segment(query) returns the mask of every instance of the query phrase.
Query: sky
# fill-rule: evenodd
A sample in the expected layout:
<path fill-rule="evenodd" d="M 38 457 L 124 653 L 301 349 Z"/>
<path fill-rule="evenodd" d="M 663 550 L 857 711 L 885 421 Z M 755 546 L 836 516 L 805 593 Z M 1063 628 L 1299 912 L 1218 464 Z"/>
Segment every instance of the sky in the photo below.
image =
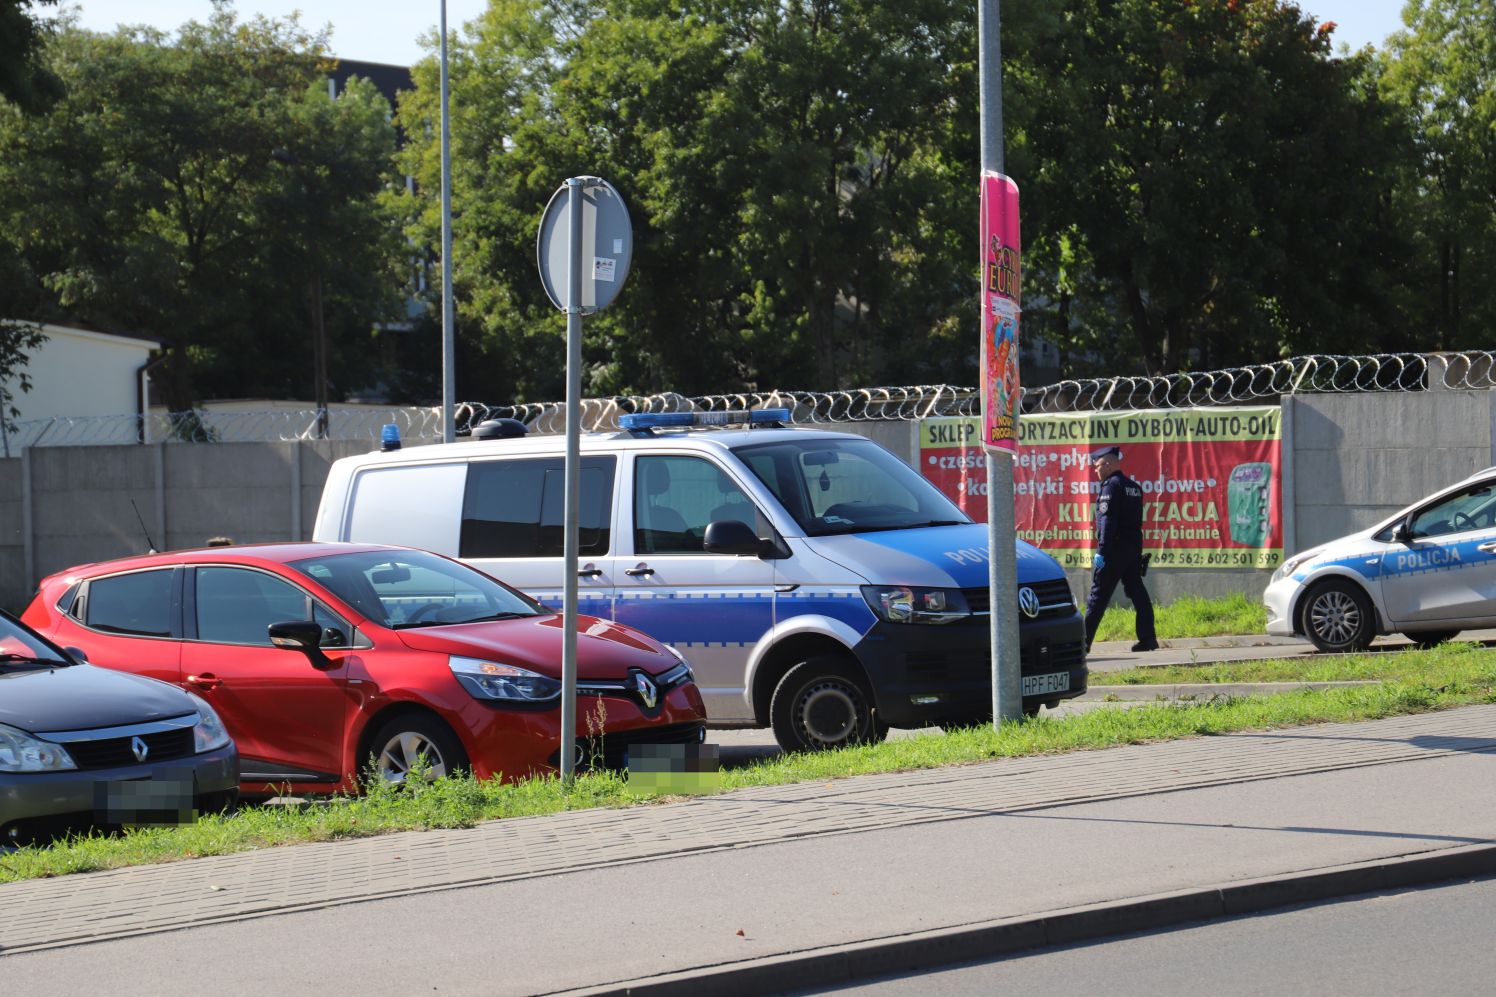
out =
<path fill-rule="evenodd" d="M 299 9 L 303 26 L 312 29 L 332 25 L 331 51 L 337 56 L 353 60 L 408 65 L 424 57 L 420 37 L 434 33 L 440 16 L 440 0 L 237 0 L 235 7 L 241 18 L 259 14 L 280 19 Z M 204 20 L 211 10 L 210 0 L 63 0 L 79 12 L 81 27 L 97 31 L 112 31 L 120 23 L 147 24 L 172 32 L 187 20 Z M 1380 47 L 1385 36 L 1401 27 L 1399 15 L 1404 0 L 1299 0 L 1299 7 L 1322 21 L 1336 22 L 1335 40 L 1356 49 L 1368 43 Z M 486 0 L 447 0 L 447 17 L 450 30 L 476 17 L 486 7 Z"/>

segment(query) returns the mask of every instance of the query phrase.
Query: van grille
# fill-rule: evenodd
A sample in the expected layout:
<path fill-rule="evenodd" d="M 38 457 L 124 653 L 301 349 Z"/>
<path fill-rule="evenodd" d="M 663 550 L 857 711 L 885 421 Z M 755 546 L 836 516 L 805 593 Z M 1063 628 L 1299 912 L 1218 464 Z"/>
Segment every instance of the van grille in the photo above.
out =
<path fill-rule="evenodd" d="M 1064 578 L 1030 583 L 1020 583 L 1019 588 L 1027 587 L 1032 589 L 1038 598 L 1041 609 L 1037 619 L 1067 615 L 1073 610 L 1074 602 L 1068 582 Z M 973 614 L 988 614 L 990 610 L 990 590 L 986 587 L 962 589 L 963 594 Z M 1020 624 L 1031 618 L 1019 613 Z"/>

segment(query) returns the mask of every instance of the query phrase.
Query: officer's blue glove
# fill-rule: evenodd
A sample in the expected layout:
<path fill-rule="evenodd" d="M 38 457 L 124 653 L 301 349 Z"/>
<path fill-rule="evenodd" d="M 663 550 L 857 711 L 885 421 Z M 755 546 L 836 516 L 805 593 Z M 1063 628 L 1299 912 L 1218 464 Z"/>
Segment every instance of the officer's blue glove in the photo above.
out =
<path fill-rule="evenodd" d="M 1093 559 L 1093 570 L 1098 571 L 1104 567 L 1105 562 L 1103 557 L 1100 553 L 1096 553 Z"/>

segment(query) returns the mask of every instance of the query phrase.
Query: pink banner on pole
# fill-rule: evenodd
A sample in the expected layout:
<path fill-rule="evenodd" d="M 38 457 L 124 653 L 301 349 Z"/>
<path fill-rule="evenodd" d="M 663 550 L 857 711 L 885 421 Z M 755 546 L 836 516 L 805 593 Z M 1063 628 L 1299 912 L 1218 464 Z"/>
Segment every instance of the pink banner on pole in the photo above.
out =
<path fill-rule="evenodd" d="M 1012 179 L 997 172 L 984 172 L 981 186 L 982 332 L 981 336 L 983 436 L 983 447 L 1016 452 L 1018 445 L 1018 409 L 1021 392 L 1019 373 L 1018 339 L 1021 311 L 1020 293 L 1021 255 L 1018 188 Z"/>

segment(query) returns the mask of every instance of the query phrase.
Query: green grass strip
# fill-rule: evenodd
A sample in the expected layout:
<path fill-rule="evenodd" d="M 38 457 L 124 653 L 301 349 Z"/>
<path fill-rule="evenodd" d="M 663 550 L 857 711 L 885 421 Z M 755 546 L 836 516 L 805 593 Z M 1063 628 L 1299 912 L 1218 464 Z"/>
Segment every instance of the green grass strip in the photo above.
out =
<path fill-rule="evenodd" d="M 1264 633 L 1266 625 L 1266 609 L 1259 601 L 1249 600 L 1245 594 L 1234 593 L 1226 597 L 1210 599 L 1192 596 L 1184 596 L 1166 605 L 1155 606 L 1155 628 L 1160 639 L 1250 634 Z M 1135 610 L 1114 604 L 1104 614 L 1096 637 L 1098 641 L 1135 640 Z"/>
<path fill-rule="evenodd" d="M 1091 674 L 1091 685 L 1121 685 L 1360 681 L 1371 680 L 1412 683 L 1438 676 L 1442 682 L 1478 682 L 1496 653 L 1480 644 L 1452 642 L 1427 651 L 1384 651 L 1345 655 L 1300 655 L 1251 661 L 1157 666 Z"/>
<path fill-rule="evenodd" d="M 1362 721 L 1496 701 L 1496 653 L 1468 644 L 1427 651 L 1372 655 L 1313 663 L 1313 667 L 1331 667 L 1335 676 L 1383 678 L 1381 685 L 1236 698 L 1223 697 L 1191 704 L 1150 704 L 1130 709 L 1102 709 L 1064 718 L 1039 717 L 993 729 L 987 726 L 894 740 L 835 752 L 787 755 L 721 774 L 721 789 L 785 784 L 974 763 L 1000 758 L 1094 749 L 1240 731 L 1274 729 L 1321 723 Z M 622 776 L 604 774 L 580 776 L 569 790 L 552 777 L 508 784 L 461 778 L 439 780 L 407 790 L 381 787 L 361 798 L 340 798 L 303 807 L 251 807 L 231 816 L 213 815 L 185 827 L 138 829 L 118 836 L 92 835 L 0 855 L 0 882 L 223 854 L 285 844 L 360 837 L 395 831 L 466 827 L 487 820 L 596 807 L 622 807 L 651 801 L 631 791 Z"/>

